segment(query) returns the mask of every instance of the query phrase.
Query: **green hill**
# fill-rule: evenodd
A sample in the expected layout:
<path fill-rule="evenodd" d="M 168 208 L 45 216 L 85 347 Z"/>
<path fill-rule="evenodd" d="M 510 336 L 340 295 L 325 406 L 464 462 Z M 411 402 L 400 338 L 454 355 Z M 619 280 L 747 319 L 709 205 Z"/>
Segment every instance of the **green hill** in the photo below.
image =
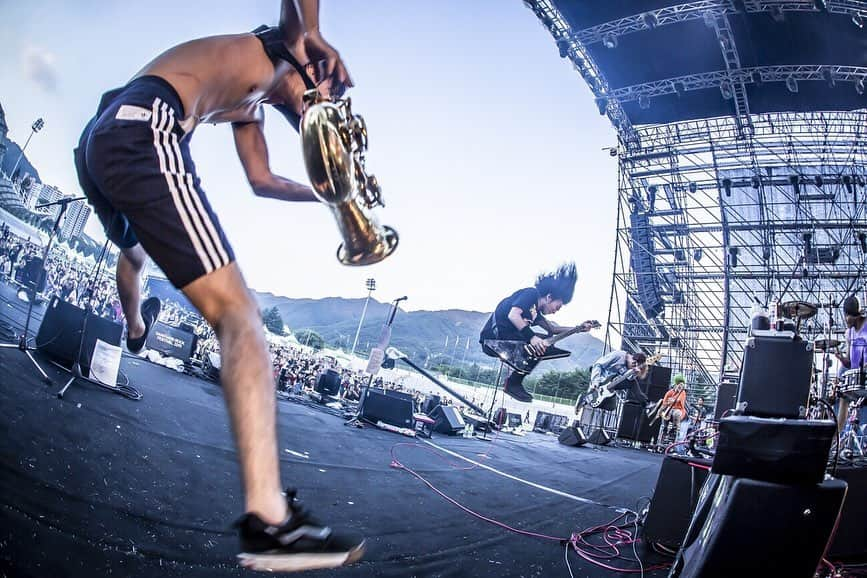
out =
<path fill-rule="evenodd" d="M 396 315 L 392 330 L 391 344 L 409 355 L 418 363 L 442 359 L 451 363 L 479 363 L 484 366 L 491 366 L 495 361 L 482 353 L 477 342 L 479 332 L 490 313 L 452 309 L 439 311 L 401 311 Z M 296 332 L 308 328 L 317 332 L 332 346 L 350 349 L 364 305 L 364 299 L 348 299 L 332 297 L 320 299 L 292 299 L 259 292 L 257 296 L 262 309 L 277 307 L 286 325 Z M 557 345 L 574 353 L 568 358 L 546 362 L 539 369 L 564 371 L 588 366 L 602 353 L 603 343 L 590 334 L 578 334 L 565 339 Z M 383 325 L 390 310 L 390 305 L 371 298 L 355 352 L 365 355 L 377 342 Z"/>

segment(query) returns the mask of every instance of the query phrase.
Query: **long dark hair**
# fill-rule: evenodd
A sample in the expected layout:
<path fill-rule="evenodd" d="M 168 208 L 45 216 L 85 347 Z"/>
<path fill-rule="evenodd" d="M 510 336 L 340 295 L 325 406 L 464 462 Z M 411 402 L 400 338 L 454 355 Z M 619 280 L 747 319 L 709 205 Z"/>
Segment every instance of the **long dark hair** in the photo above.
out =
<path fill-rule="evenodd" d="M 537 277 L 535 284 L 536 288 L 542 296 L 550 294 L 552 298 L 562 300 L 564 305 L 569 303 L 572 299 L 577 278 L 577 270 L 574 261 L 560 265 L 555 271 L 541 274 Z"/>

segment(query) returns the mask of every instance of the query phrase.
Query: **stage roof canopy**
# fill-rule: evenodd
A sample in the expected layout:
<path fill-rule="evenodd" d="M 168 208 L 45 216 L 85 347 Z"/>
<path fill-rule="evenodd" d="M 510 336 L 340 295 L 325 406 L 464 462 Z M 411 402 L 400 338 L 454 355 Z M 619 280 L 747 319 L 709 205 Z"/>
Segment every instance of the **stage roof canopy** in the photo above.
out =
<path fill-rule="evenodd" d="M 643 125 L 733 115 L 748 123 L 749 114 L 776 112 L 841 111 L 866 107 L 865 85 L 867 73 L 867 2 L 851 0 L 707 0 L 680 3 L 669 0 L 524 0 L 553 35 L 562 56 L 572 60 L 594 92 L 601 112 L 606 112 L 615 124 Z"/>

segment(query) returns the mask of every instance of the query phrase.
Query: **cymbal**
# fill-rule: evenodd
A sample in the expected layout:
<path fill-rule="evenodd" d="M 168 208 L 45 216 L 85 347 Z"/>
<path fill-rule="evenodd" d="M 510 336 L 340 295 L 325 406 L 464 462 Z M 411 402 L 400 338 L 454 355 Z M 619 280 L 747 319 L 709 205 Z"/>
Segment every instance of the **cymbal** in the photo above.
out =
<path fill-rule="evenodd" d="M 811 318 L 817 314 L 818 308 L 815 304 L 803 301 L 789 301 L 781 304 L 780 309 L 783 316 L 792 319 L 799 319 L 803 320 Z"/>
<path fill-rule="evenodd" d="M 836 339 L 832 339 L 822 338 L 814 341 L 814 345 L 815 349 L 820 351 L 824 351 L 836 348 L 840 346 L 842 342 Z"/>

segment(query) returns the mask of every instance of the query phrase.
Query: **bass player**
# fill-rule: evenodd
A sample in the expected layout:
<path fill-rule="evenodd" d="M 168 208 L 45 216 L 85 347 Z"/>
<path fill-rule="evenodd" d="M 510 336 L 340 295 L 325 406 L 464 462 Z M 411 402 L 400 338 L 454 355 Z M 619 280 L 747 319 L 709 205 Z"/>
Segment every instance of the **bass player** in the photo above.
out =
<path fill-rule="evenodd" d="M 643 403 L 647 403 L 648 399 L 638 386 L 638 381 L 647 377 L 649 369 L 646 355 L 642 353 L 628 353 L 624 351 L 614 351 L 596 360 L 591 368 L 590 391 L 579 399 L 576 405 L 576 413 L 588 403 L 593 394 L 618 377 L 622 376 L 626 378 L 611 387 L 609 391 L 631 390 L 632 395 Z M 615 396 L 610 396 L 598 405 L 599 410 L 610 411 L 616 408 L 616 401 Z"/>

